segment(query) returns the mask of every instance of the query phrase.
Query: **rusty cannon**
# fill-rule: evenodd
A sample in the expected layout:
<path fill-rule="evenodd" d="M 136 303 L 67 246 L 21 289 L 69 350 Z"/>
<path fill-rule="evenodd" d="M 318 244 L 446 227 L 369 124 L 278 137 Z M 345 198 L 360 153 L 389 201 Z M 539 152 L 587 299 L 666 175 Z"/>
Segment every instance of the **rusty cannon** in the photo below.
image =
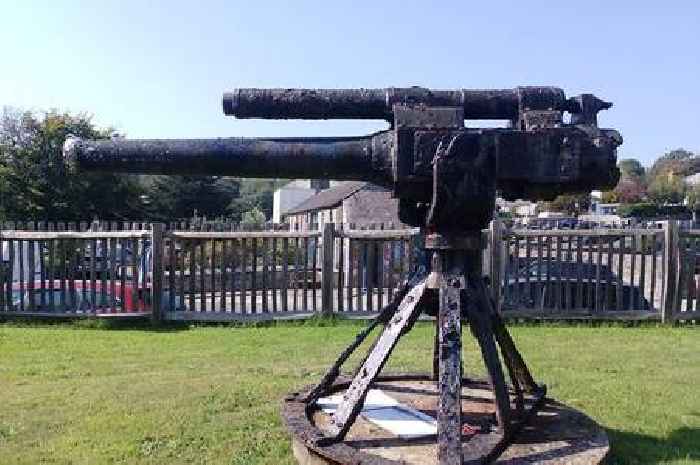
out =
<path fill-rule="evenodd" d="M 356 424 L 372 388 L 399 380 L 418 382 L 400 392 L 416 392 L 429 384 L 433 390 L 435 434 L 420 440 L 433 446 L 438 464 L 489 463 L 507 450 L 545 403 L 546 388 L 534 379 L 493 304 L 487 282 L 482 278 L 481 231 L 493 217 L 497 193 L 507 199 L 551 199 L 557 195 L 609 188 L 617 183 L 616 149 L 623 141 L 616 130 L 598 128 L 597 113 L 612 106 L 589 93 L 569 98 L 556 87 L 521 87 L 503 90 L 435 90 L 415 87 L 379 89 L 238 89 L 223 96 L 223 113 L 241 118 L 297 119 L 381 119 L 391 124 L 387 130 L 364 136 L 336 138 L 226 138 L 183 140 L 67 140 L 63 151 L 68 162 L 79 169 L 155 174 L 213 174 L 246 177 L 313 178 L 369 181 L 389 188 L 399 200 L 399 216 L 404 223 L 421 228 L 424 236 L 424 258 L 396 293 L 396 297 L 338 358 L 317 385 L 291 395 L 284 402 L 284 419 L 298 447 L 329 463 L 399 463 L 394 455 L 379 456 L 347 440 L 352 426 Z M 437 315 L 432 373 L 415 377 L 380 374 L 401 336 L 409 331 L 422 313 Z M 462 375 L 462 320 L 466 320 L 477 343 L 488 375 L 482 382 Z M 381 332 L 350 378 L 341 375 L 342 366 L 378 326 Z M 340 391 L 342 395 L 325 420 L 320 417 L 324 398 Z M 465 120 L 505 120 L 506 127 L 466 127 Z M 400 447 L 411 444 L 415 437 L 381 437 L 378 443 Z M 465 400 L 479 389 L 490 391 L 480 402 Z M 482 409 L 485 402 L 493 409 Z"/>

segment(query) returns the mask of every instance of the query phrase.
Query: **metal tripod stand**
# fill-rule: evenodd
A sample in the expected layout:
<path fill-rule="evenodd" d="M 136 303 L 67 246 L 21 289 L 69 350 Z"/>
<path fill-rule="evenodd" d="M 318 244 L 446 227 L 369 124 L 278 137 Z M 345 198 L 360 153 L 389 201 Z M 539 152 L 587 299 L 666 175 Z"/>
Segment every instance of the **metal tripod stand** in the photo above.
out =
<path fill-rule="evenodd" d="M 409 331 L 422 312 L 431 313 L 431 303 L 438 302 L 433 369 L 433 379 L 437 382 L 439 394 L 437 420 L 438 463 L 442 465 L 459 465 L 463 463 L 486 463 L 499 456 L 530 416 L 536 412 L 544 399 L 546 388 L 536 384 L 507 330 L 502 319 L 495 310 L 486 286 L 481 277 L 481 255 L 480 232 L 470 235 L 452 237 L 436 234 L 426 234 L 425 252 L 431 258 L 414 272 L 392 303 L 372 322 L 340 356 L 316 387 L 308 393 L 304 401 L 309 405 L 315 403 L 339 376 L 341 366 L 379 324 L 385 325 L 382 332 L 359 367 L 331 420 L 331 435 L 320 440 L 327 444 L 342 441 L 362 409 L 367 394 L 401 336 Z M 488 386 L 492 390 L 495 404 L 495 415 L 491 425 L 481 425 L 481 434 L 472 435 L 465 443 L 463 436 L 462 409 L 462 383 L 461 334 L 463 317 L 467 320 L 473 334 L 479 345 L 488 376 Z M 509 389 L 499 356 L 499 348 L 511 385 Z"/>

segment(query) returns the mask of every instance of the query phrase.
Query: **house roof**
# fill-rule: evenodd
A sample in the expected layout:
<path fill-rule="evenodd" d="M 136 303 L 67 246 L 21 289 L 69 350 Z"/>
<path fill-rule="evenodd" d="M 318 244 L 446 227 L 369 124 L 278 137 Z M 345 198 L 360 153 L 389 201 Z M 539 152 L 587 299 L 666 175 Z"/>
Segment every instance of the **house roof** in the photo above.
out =
<path fill-rule="evenodd" d="M 369 184 L 365 182 L 346 182 L 336 186 L 322 191 L 304 201 L 300 204 L 284 213 L 284 215 L 297 214 L 310 211 L 329 208 L 339 205 L 342 201 Z"/>

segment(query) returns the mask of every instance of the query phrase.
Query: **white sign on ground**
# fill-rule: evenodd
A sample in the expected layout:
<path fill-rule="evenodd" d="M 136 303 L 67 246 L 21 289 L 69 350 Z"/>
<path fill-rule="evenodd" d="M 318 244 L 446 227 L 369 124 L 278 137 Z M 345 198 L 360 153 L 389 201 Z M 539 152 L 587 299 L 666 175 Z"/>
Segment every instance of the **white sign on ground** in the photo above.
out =
<path fill-rule="evenodd" d="M 406 405 L 400 403 L 380 390 L 374 388 L 368 392 L 361 414 L 365 419 L 401 438 L 408 439 L 437 434 L 437 424 L 435 419 L 426 414 Z M 319 399 L 317 404 L 325 413 L 333 414 L 342 400 L 342 395 L 338 394 L 328 397 Z"/>

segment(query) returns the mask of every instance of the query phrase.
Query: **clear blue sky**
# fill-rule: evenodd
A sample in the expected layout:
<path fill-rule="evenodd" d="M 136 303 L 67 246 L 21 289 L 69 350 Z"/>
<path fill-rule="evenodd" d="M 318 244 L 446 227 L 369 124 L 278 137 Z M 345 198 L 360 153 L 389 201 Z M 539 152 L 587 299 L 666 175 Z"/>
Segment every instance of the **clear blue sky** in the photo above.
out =
<path fill-rule="evenodd" d="M 141 1 L 101 2 L 14 2 L 0 0 L 0 104 L 35 110 L 54 108 L 92 113 L 97 124 L 113 126 L 129 137 L 165 138 L 170 137 L 329 135 L 361 134 L 384 126 L 381 122 L 308 122 L 240 121 L 221 115 L 221 92 L 236 87 L 374 87 L 419 85 L 437 88 L 497 88 L 524 85 L 558 85 L 568 93 L 592 92 L 616 105 L 599 119 L 602 126 L 618 128 L 626 139 L 620 156 L 640 158 L 646 165 L 666 150 L 681 147 L 700 152 L 700 1 L 539 1 L 345 2 L 266 1 L 227 2 Z"/>

